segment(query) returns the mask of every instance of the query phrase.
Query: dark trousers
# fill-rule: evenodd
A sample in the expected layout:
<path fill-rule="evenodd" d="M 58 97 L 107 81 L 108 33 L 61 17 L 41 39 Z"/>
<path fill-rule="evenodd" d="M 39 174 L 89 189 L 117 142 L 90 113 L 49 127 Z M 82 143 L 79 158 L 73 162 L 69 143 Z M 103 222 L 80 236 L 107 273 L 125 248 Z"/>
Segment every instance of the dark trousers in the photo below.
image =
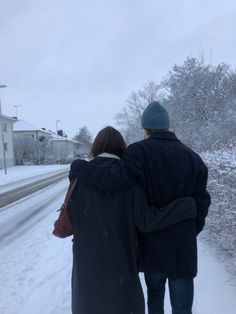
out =
<path fill-rule="evenodd" d="M 145 278 L 147 287 L 148 297 L 148 314 L 164 314 L 164 304 L 165 290 L 165 286 L 167 279 L 168 279 L 170 299 L 171 304 L 172 308 L 172 314 L 192 314 L 193 295 L 194 293 L 193 280 L 192 278 L 188 279 L 169 279 L 162 273 L 149 272 L 145 273 Z"/>

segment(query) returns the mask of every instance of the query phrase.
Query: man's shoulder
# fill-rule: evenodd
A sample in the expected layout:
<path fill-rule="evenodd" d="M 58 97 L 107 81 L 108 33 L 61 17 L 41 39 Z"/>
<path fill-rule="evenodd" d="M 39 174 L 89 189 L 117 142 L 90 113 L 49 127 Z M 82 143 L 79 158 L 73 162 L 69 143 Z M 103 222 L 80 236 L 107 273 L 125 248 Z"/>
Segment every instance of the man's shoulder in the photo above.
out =
<path fill-rule="evenodd" d="M 185 150 L 191 155 L 195 162 L 204 167 L 204 166 L 206 167 L 205 163 L 199 153 L 198 153 L 194 150 L 188 146 L 184 144 L 181 141 L 181 144 L 184 150 Z"/>
<path fill-rule="evenodd" d="M 130 144 L 129 144 L 127 149 L 130 150 L 136 150 L 140 149 L 145 146 L 146 146 L 147 142 L 147 139 L 142 139 L 144 140 L 137 141 Z"/>
<path fill-rule="evenodd" d="M 131 143 L 128 147 L 133 146 L 131 147 L 136 147 L 144 145 L 147 141 L 147 139 L 145 139 Z"/>

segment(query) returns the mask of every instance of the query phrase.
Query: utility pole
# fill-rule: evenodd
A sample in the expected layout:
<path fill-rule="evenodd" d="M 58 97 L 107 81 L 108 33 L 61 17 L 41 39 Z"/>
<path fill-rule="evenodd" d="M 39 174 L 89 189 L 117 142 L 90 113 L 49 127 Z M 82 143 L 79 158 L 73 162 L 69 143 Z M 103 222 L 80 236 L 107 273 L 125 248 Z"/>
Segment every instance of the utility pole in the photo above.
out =
<path fill-rule="evenodd" d="M 14 105 L 15 109 L 16 117 L 18 120 L 18 107 L 21 107 L 21 105 Z"/>
<path fill-rule="evenodd" d="M 57 163 L 60 163 L 60 154 L 61 156 L 60 151 L 59 142 L 57 141 L 56 140 L 57 154 Z M 58 120 L 56 120 L 56 137 L 58 140 L 58 123 L 62 121 Z"/>
<path fill-rule="evenodd" d="M 1 98 L 0 100 L 0 127 L 1 131 L 2 143 L 3 159 L 4 163 L 4 170 L 6 175 L 7 173 L 7 168 L 6 159 L 6 155 L 4 141 L 4 133 L 3 122 L 3 118 L 1 104 Z M 3 84 L 0 84 L 0 88 L 6 88 L 7 86 Z"/>

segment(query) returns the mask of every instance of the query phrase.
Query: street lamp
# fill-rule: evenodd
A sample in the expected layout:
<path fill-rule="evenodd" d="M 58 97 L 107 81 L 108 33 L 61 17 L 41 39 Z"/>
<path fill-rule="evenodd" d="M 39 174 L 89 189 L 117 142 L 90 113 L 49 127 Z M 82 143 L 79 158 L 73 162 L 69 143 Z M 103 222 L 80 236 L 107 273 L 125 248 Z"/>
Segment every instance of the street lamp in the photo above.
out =
<path fill-rule="evenodd" d="M 2 144 L 3 156 L 4 166 L 5 174 L 7 174 L 6 156 L 5 150 L 4 139 L 3 121 L 2 111 L 1 104 L 1 98 L 0 101 L 0 125 L 2 140 Z M 7 86 L 8 85 L 0 84 L 0 88 L 6 88 Z"/>

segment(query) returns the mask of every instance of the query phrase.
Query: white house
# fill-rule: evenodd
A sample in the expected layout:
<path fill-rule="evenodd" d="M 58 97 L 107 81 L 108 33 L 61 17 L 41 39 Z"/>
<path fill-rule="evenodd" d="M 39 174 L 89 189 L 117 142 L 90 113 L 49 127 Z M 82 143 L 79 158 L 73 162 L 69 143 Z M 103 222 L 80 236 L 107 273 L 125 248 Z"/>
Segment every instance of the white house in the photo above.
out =
<path fill-rule="evenodd" d="M 14 158 L 13 139 L 13 125 L 15 121 L 16 120 L 6 115 L 2 115 L 0 118 L 0 169 L 4 167 L 4 159 L 3 148 L 5 151 L 6 163 L 7 167 L 15 165 L 14 164 Z M 2 131 L 3 129 L 3 133 L 2 135 Z"/>
<path fill-rule="evenodd" d="M 47 163 L 48 157 L 50 153 L 49 146 L 48 142 L 51 135 L 51 133 L 46 131 L 31 124 L 25 121 L 21 120 L 16 120 L 13 130 L 13 135 L 15 156 L 15 160 L 17 165 L 26 164 L 43 164 Z"/>
<path fill-rule="evenodd" d="M 68 162 L 73 160 L 77 156 L 80 143 L 78 142 L 50 131 L 46 131 L 45 129 L 36 127 L 25 121 L 21 120 L 17 120 L 14 126 L 14 140 L 16 151 L 16 159 L 18 164 L 27 162 L 42 163 L 55 163 Z"/>
<path fill-rule="evenodd" d="M 41 140 L 46 138 L 49 139 L 52 133 L 41 128 L 35 126 L 23 120 L 16 120 L 13 131 L 14 131 L 14 137 L 29 137 L 34 139 Z"/>
<path fill-rule="evenodd" d="M 63 137 L 59 135 L 55 134 L 51 134 L 51 137 L 49 141 L 51 146 L 52 155 L 52 159 L 59 163 L 61 162 L 65 162 L 67 160 L 72 160 L 76 157 L 77 153 L 77 146 L 78 142 L 73 140 L 66 137 Z"/>

